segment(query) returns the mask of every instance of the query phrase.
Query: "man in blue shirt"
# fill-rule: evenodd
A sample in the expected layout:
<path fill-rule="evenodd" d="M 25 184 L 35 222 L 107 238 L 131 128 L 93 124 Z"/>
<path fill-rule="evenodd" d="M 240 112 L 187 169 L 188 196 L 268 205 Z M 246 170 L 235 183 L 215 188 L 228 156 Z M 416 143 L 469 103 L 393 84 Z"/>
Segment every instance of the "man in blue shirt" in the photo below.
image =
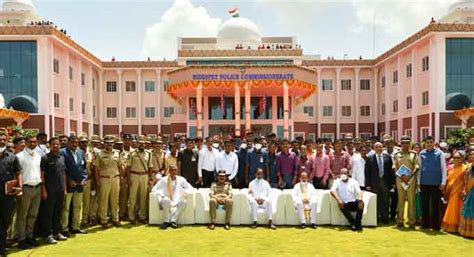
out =
<path fill-rule="evenodd" d="M 262 146 L 261 139 L 257 138 L 255 139 L 254 140 L 254 146 L 253 150 L 248 152 L 247 157 L 247 166 L 245 176 L 245 184 L 248 185 L 249 181 L 251 181 L 255 179 L 255 174 L 257 169 L 259 168 L 263 170 L 264 171 L 264 175 L 267 179 L 269 177 L 268 166 L 268 154 L 262 150 Z"/>
<path fill-rule="evenodd" d="M 269 175 L 267 178 L 267 180 L 270 184 L 272 188 L 277 188 L 278 186 L 278 178 L 276 169 L 276 165 L 277 153 L 276 154 L 277 147 L 275 142 L 271 142 L 268 147 L 268 167 Z"/>
<path fill-rule="evenodd" d="M 68 147 L 60 149 L 60 154 L 64 157 L 66 168 L 66 177 L 67 195 L 65 196 L 61 219 L 62 231 L 63 229 L 62 235 L 68 236 L 69 215 L 69 211 L 72 201 L 73 211 L 73 216 L 71 220 L 71 231 L 73 234 L 80 233 L 85 235 L 86 231 L 80 229 L 80 223 L 83 195 L 83 187 L 87 182 L 87 174 L 85 156 L 83 151 L 78 146 L 79 141 L 77 136 L 73 135 L 68 138 Z"/>

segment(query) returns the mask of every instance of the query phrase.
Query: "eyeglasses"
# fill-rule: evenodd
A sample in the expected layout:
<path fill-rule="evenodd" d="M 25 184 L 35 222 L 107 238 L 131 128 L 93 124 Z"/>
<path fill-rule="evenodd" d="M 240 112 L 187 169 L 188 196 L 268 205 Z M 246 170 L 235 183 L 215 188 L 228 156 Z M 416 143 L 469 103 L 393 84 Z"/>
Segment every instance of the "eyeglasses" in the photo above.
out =
<path fill-rule="evenodd" d="M 452 159 L 461 159 L 461 157 L 452 157 Z"/>

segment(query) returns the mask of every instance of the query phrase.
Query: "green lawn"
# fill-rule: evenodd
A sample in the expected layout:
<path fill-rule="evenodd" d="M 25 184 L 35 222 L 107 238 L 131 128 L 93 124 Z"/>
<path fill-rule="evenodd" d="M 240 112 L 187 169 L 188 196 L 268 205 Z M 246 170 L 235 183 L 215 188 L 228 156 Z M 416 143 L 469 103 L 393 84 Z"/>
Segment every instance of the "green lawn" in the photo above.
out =
<path fill-rule="evenodd" d="M 345 228 L 326 226 L 313 230 L 309 228 L 303 230 L 292 227 L 279 227 L 275 232 L 265 228 L 252 229 L 248 227 L 234 227 L 229 231 L 225 231 L 222 227 L 218 227 L 213 231 L 208 230 L 205 226 L 187 226 L 174 230 L 170 228 L 165 231 L 155 226 L 139 226 L 133 227 L 127 224 L 120 228 L 113 228 L 106 230 L 96 227 L 89 229 L 89 234 L 76 236 L 56 245 L 42 246 L 36 249 L 19 251 L 13 248 L 11 256 L 140 256 L 227 256 L 231 257 L 240 256 L 344 256 L 399 256 L 403 257 L 420 256 L 443 256 L 447 257 L 458 256 L 474 257 L 474 241 L 459 236 L 441 232 L 434 232 L 418 230 L 400 229 L 390 226 L 386 226 L 375 228 L 365 228 L 363 232 L 353 232 Z"/>

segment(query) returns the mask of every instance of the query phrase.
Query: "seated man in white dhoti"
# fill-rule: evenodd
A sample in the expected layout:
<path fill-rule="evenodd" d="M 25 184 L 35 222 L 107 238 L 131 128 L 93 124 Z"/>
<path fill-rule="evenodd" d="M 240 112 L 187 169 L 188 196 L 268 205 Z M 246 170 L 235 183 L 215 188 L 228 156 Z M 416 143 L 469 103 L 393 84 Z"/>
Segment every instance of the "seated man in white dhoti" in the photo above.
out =
<path fill-rule="evenodd" d="M 310 220 L 311 224 L 310 225 L 311 228 L 316 229 L 316 213 L 317 209 L 316 194 L 316 190 L 312 183 L 308 183 L 308 176 L 306 172 L 302 172 L 300 175 L 300 182 L 295 185 L 293 189 L 293 198 L 296 210 L 301 223 L 300 227 L 303 229 L 306 228 L 306 220 Z"/>
<path fill-rule="evenodd" d="M 253 223 L 252 228 L 257 228 L 257 212 L 259 208 L 263 208 L 267 212 L 268 218 L 269 228 L 276 229 L 276 226 L 272 222 L 272 213 L 271 190 L 271 186 L 267 181 L 263 179 L 263 171 L 261 168 L 257 168 L 255 175 L 257 177 L 249 183 L 249 191 L 248 198 L 251 209 L 252 219 L 253 217 Z"/>
<path fill-rule="evenodd" d="M 177 175 L 177 166 L 170 166 L 168 175 L 161 178 L 153 188 L 151 191 L 157 193 L 158 197 L 158 204 L 164 212 L 164 221 L 161 227 L 162 229 L 166 229 L 170 226 L 173 228 L 179 228 L 176 222 L 182 212 L 186 207 L 187 201 L 186 203 L 187 192 L 192 189 L 192 186 L 188 183 L 184 177 Z"/>

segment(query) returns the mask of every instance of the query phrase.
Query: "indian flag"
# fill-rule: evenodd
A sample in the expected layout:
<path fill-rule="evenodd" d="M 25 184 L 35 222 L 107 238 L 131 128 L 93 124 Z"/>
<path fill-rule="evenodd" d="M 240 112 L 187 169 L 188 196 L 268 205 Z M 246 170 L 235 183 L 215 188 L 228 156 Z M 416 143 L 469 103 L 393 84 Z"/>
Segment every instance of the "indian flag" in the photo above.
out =
<path fill-rule="evenodd" d="M 233 8 L 229 10 L 229 14 L 233 17 L 235 17 L 233 18 L 239 17 L 239 9 L 237 8 Z"/>

